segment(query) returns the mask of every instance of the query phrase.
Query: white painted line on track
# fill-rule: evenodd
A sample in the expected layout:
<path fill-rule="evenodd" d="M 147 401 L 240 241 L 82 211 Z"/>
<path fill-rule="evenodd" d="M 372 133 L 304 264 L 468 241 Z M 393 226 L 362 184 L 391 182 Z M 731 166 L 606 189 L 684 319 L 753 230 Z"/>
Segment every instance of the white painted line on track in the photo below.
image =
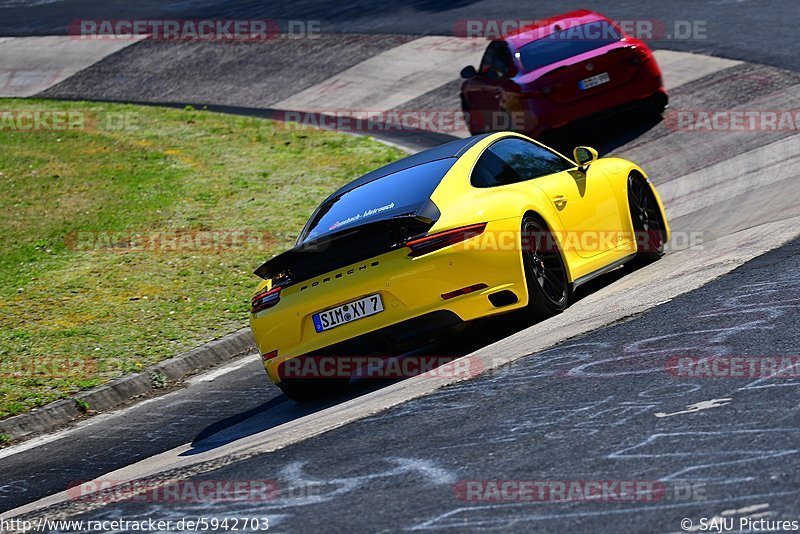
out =
<path fill-rule="evenodd" d="M 207 382 L 211 382 L 220 377 L 226 374 L 237 370 L 251 363 L 258 357 L 258 353 L 251 353 L 240 357 L 230 363 L 211 370 L 205 373 L 190 377 L 184 381 L 188 384 L 197 384 Z"/>
<path fill-rule="evenodd" d="M 302 111 L 356 110 L 361 111 L 385 111 L 396 107 L 457 78 L 460 68 L 478 62 L 487 43 L 485 40 L 438 36 L 426 36 L 395 47 L 370 58 L 326 80 L 274 105 L 275 108 Z"/>
<path fill-rule="evenodd" d="M 101 60 L 105 57 L 137 42 L 145 36 L 128 40 L 82 40 L 69 36 L 46 36 L 42 37 L 17 37 L 0 39 L 0 97 L 27 97 L 32 96 L 58 83 Z"/>
<path fill-rule="evenodd" d="M 800 167 L 800 136 L 794 135 L 750 151 L 739 154 L 718 163 L 657 186 L 666 206 L 668 218 L 672 219 L 696 211 L 747 192 L 752 192 L 766 185 L 783 180 Z"/>

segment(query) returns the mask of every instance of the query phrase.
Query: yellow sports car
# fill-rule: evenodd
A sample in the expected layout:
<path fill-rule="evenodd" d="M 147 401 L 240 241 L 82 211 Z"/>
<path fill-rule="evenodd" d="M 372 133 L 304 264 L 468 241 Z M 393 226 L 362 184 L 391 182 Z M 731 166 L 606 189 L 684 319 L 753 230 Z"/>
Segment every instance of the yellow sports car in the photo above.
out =
<path fill-rule="evenodd" d="M 389 353 L 395 348 L 468 321 L 523 308 L 543 319 L 567 308 L 573 288 L 628 261 L 651 261 L 661 256 L 670 234 L 661 200 L 643 170 L 632 162 L 616 158 L 598 158 L 595 149 L 576 147 L 572 160 L 521 134 L 501 132 L 454 141 L 395 162 L 358 178 L 332 194 L 314 212 L 300 234 L 295 247 L 270 259 L 254 272 L 264 279 L 252 300 L 250 323 L 268 375 L 291 398 L 303 401 L 338 387 L 348 379 L 318 380 L 286 376 L 286 365 L 310 358 Z"/>

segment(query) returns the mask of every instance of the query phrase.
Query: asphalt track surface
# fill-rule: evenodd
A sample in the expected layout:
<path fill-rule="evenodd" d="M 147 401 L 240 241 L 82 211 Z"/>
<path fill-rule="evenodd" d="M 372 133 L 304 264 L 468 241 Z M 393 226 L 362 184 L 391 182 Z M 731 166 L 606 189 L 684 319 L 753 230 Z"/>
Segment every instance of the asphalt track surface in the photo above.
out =
<path fill-rule="evenodd" d="M 313 526 L 370 531 L 404 528 L 524 527 L 677 531 L 678 519 L 761 505 L 753 512 L 797 519 L 796 500 L 796 383 L 757 388 L 729 380 L 679 382 L 663 369 L 664 357 L 689 339 L 693 348 L 723 347 L 726 354 L 772 355 L 797 353 L 792 341 L 797 332 L 797 243 L 744 265 L 733 274 L 619 325 L 605 328 L 555 349 L 527 358 L 491 374 L 281 450 L 229 465 L 203 476 L 210 478 L 266 478 L 279 480 L 283 487 L 309 482 L 324 487 L 313 502 L 289 499 L 251 509 L 267 515 L 281 531 L 310 531 Z M 10 509 L 65 488 L 70 481 L 89 479 L 185 443 L 192 443 L 189 454 L 220 450 L 240 439 L 374 390 L 378 385 L 357 385 L 345 398 L 309 405 L 295 405 L 266 383 L 256 358 L 238 369 L 117 414 L 104 415 L 53 441 L 1 459 L 0 509 Z M 767 181 L 763 195 L 730 194 L 711 210 L 692 209 L 692 192 L 678 177 L 736 171 L 723 166 L 731 154 L 747 151 L 767 162 L 792 151 L 774 143 L 798 143 L 787 134 L 737 136 L 678 136 L 660 124 L 628 125 L 590 140 L 599 147 L 651 165 L 659 188 L 672 180 L 678 214 L 672 228 L 701 228 L 710 240 L 797 215 L 797 169 L 790 157 L 778 180 Z M 228 4 L 222 13 L 210 3 L 155 4 L 139 3 L 127 13 L 114 3 L 55 3 L 21 11 L 4 9 L 25 33 L 54 33 L 64 16 L 102 18 L 106 8 L 118 18 L 152 16 L 168 11 L 172 18 L 251 17 L 324 19 L 341 32 L 450 33 L 453 20 L 520 15 L 491 2 L 457 4 L 455 9 L 440 9 L 433 3 L 362 5 L 354 12 L 337 12 L 333 3 L 292 3 L 291 7 Z M 662 47 L 703 52 L 797 70 L 795 40 L 785 38 L 799 9 L 789 2 L 721 2 L 663 4 L 652 2 L 606 6 L 598 1 L 590 6 L 617 18 L 709 20 L 708 41 L 663 41 Z M 471 479 L 682 479 L 708 487 L 706 501 L 630 505 L 631 510 L 612 504 L 481 505 L 457 501 L 451 488 L 456 481 Z M 763 66 L 743 65 L 712 74 L 672 91 L 673 104 L 685 107 L 797 106 L 797 75 Z M 136 76 L 114 79 L 124 66 L 147 57 L 135 50 L 163 45 L 142 42 L 116 54 L 52 89 L 54 96 L 96 96 L 98 79 L 148 99 L 163 96 L 163 86 L 149 86 Z M 626 352 L 631 341 L 657 341 L 658 334 L 675 336 L 677 346 L 648 347 L 641 359 L 623 358 L 610 364 L 605 377 L 564 378 L 563 372 L 580 363 Z M 378 52 L 352 45 L 355 36 L 325 37 L 344 43 L 327 70 L 301 69 L 299 83 L 305 87 Z M 465 354 L 526 325 L 521 318 L 518 324 L 494 324 L 446 350 Z M 92 517 L 115 514 L 178 515 L 186 506 L 163 505 L 157 510 L 131 503 L 89 512 Z M 233 111 L 260 114 L 268 84 L 235 97 Z M 690 404 L 716 398 L 734 398 L 722 408 L 658 419 L 652 413 L 680 411 Z M 418 102 L 435 104 L 452 96 L 452 86 L 421 96 Z M 228 82 L 238 90 L 276 66 L 265 59 L 245 83 Z M 206 511 L 218 516 L 249 510 L 246 506 L 214 505 Z M 425 134 L 408 143 L 419 149 L 441 141 L 440 134 Z M 600 279 L 587 293 L 601 295 L 622 273 Z M 201 53 L 190 44 L 180 44 L 178 63 Z M 193 95 L 200 102 L 220 89 L 201 83 Z M 534 13 L 552 14 L 569 8 L 553 2 Z M 290 96 L 293 87 L 279 84 L 273 101 Z M 423 26 L 410 14 L 424 12 Z"/>
<path fill-rule="evenodd" d="M 543 0 L 523 2 L 454 0 L 412 0 L 389 2 L 364 0 L 345 3 L 331 0 L 304 0 L 289 2 L 243 0 L 220 3 L 212 0 L 184 1 L 143 0 L 138 2 L 91 0 L 45 1 L 29 0 L 1 0 L 0 6 L 3 16 L 0 22 L 0 35 L 64 35 L 67 24 L 78 19 L 118 19 L 149 18 L 191 19 L 208 18 L 271 19 L 285 25 L 287 20 L 304 20 L 319 21 L 322 32 L 371 33 L 386 33 L 410 35 L 451 35 L 458 21 L 480 19 L 523 20 L 540 18 L 578 8 L 594 9 L 616 20 L 649 20 L 663 22 L 671 29 L 673 21 L 701 21 L 707 30 L 703 39 L 663 39 L 658 42 L 659 47 L 677 50 L 692 51 L 797 70 L 798 41 L 794 30 L 800 21 L 800 9 L 794 0 L 645 0 L 639 1 L 595 0 L 583 2 L 566 2 L 559 0 Z"/>
<path fill-rule="evenodd" d="M 774 354 L 796 354 L 796 335 L 800 326 L 800 240 L 756 259 L 723 278 L 655 308 L 630 321 L 604 328 L 481 376 L 281 450 L 226 466 L 190 480 L 275 480 L 283 495 L 267 503 L 120 503 L 72 517 L 78 519 L 217 517 L 269 517 L 272 532 L 358 532 L 435 531 L 680 532 L 680 520 L 717 517 L 775 520 L 799 520 L 800 487 L 800 411 L 797 400 L 800 378 L 677 378 L 667 367 L 675 356 L 763 356 L 766 346 Z M 665 494 L 651 502 L 470 502 L 455 490 L 461 481 L 516 481 L 661 480 Z M 694 412 L 689 406 L 709 402 L 717 406 Z"/>
<path fill-rule="evenodd" d="M 194 449 L 207 451 L 211 442 L 216 447 L 296 419 L 373 389 L 365 386 L 357 388 L 346 397 L 309 406 L 299 405 L 287 400 L 266 379 L 255 356 L 250 363 L 213 380 L 190 384 L 187 388 L 119 413 L 91 419 L 77 430 L 38 447 L 0 459 L 5 477 L 0 492 L 4 509 L 10 509 L 63 489 L 72 481 L 90 479 L 186 443 L 193 443 Z M 789 139 L 785 134 L 759 135 L 724 141 L 716 136 L 682 137 L 689 134 L 669 132 L 662 124 L 639 124 L 633 136 L 630 124 L 591 140 L 594 145 L 621 151 L 636 161 L 658 162 L 652 177 L 660 187 L 668 187 L 670 173 L 680 175 L 708 165 L 715 151 L 722 153 L 734 147 L 755 149 Z M 671 92 L 676 105 L 707 107 L 743 105 L 794 88 L 800 76 L 768 67 L 743 65 L 715 73 Z M 770 209 L 736 197 L 722 204 L 719 211 L 689 213 L 672 221 L 674 229 L 696 228 L 705 229 L 709 239 L 741 230 L 765 221 L 765 213 L 771 213 L 775 219 L 799 214 L 793 196 L 785 194 L 769 200 Z M 466 354 L 518 330 L 526 325 L 501 321 L 503 328 L 495 324 L 478 326 L 470 331 L 461 346 L 440 346 L 435 353 Z M 667 167 L 674 164 L 668 156 L 672 143 L 688 146 L 699 142 L 709 152 L 686 149 L 678 169 Z M 617 273 L 602 279 L 582 293 L 600 290 L 621 276 Z M 789 188 L 795 179 L 788 176 L 776 186 Z M 422 136 L 417 143 L 431 142 L 430 136 Z M 721 213 L 739 213 L 723 220 Z M 732 182 L 735 175 L 729 174 L 724 179 Z M 748 211 L 759 220 L 748 220 Z"/>

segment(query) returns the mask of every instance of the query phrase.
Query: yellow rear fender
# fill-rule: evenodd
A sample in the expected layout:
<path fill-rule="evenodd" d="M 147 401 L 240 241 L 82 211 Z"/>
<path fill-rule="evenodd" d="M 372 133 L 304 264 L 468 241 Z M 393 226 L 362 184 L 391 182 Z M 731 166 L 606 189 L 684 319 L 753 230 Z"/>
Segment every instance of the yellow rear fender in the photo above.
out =
<path fill-rule="evenodd" d="M 504 221 L 502 225 L 491 225 L 495 228 L 503 228 L 502 232 L 511 232 L 515 233 L 516 250 L 521 253 L 521 237 L 520 233 L 523 215 L 533 212 L 543 219 L 558 241 L 562 251 L 565 250 L 561 241 L 566 232 L 557 214 L 555 207 L 542 190 L 535 186 L 533 181 L 528 181 L 497 188 L 473 188 L 467 185 L 471 190 L 468 194 L 461 194 L 449 188 L 437 188 L 431 199 L 440 209 L 442 215 L 435 225 L 431 228 L 430 233 L 437 232 L 481 222 Z M 494 242 L 507 242 L 509 236 L 503 235 L 492 236 L 488 235 L 482 237 L 491 247 Z M 570 257 L 564 257 L 565 264 L 570 265 Z M 569 271 L 570 282 L 573 274 Z"/>

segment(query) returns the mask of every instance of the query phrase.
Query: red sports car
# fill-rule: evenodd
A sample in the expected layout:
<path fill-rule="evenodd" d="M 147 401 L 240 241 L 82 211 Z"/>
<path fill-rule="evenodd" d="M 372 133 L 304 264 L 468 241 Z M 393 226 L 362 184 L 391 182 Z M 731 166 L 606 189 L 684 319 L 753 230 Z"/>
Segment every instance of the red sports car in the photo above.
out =
<path fill-rule="evenodd" d="M 468 114 L 471 133 L 501 130 L 514 130 L 538 137 L 579 120 L 616 112 L 634 106 L 640 106 L 649 113 L 659 116 L 669 102 L 659 68 L 650 50 L 643 41 L 627 35 L 612 21 L 600 14 L 585 9 L 554 17 L 491 41 L 486 50 L 477 71 L 471 66 L 465 67 L 460 74 L 465 79 L 461 88 L 462 109 Z"/>

